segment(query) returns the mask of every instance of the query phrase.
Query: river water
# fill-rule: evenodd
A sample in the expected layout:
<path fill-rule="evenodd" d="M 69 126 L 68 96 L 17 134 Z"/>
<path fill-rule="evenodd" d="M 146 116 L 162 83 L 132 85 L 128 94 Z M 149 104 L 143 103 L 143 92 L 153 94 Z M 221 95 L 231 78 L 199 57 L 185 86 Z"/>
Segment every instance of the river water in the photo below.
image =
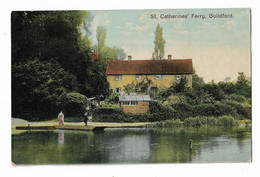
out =
<path fill-rule="evenodd" d="M 131 128 L 127 129 L 115 128 L 106 129 L 100 132 L 61 130 L 39 131 L 28 131 L 12 135 L 12 161 L 16 164 L 83 164 L 87 163 L 96 164 L 125 164 L 148 163 L 191 163 L 234 162 L 248 162 L 251 158 L 251 127 L 243 127 L 238 127 L 229 128 L 219 127 L 184 128 L 161 129 Z M 192 142 L 192 149 L 190 149 L 190 139 Z"/>

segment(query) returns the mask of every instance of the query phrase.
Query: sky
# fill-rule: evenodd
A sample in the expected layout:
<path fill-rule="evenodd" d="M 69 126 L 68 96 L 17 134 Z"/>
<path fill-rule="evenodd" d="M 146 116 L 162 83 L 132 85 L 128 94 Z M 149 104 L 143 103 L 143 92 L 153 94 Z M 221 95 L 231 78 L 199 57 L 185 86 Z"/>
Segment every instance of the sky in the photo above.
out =
<path fill-rule="evenodd" d="M 226 77 L 230 77 L 231 81 L 236 80 L 239 72 L 244 72 L 247 77 L 251 77 L 250 20 L 250 9 L 246 8 L 234 8 L 228 9 L 170 9 L 148 10 L 98 10 L 90 11 L 94 17 L 91 23 L 90 30 L 92 34 L 89 36 L 93 44 L 96 45 L 96 30 L 97 26 L 101 26 L 105 28 L 107 33 L 106 45 L 110 47 L 118 47 L 123 48 L 127 55 L 131 55 L 134 60 L 151 59 L 154 48 L 155 30 L 158 23 L 163 28 L 163 35 L 165 42 L 165 59 L 170 53 L 174 59 L 184 59 L 191 58 L 196 72 L 199 76 L 203 77 L 205 82 L 209 82 L 213 80 L 217 82 L 225 80 Z M 227 14 L 226 18 L 214 18 L 211 16 L 220 17 L 221 14 Z M 164 18 L 167 14 L 176 18 Z"/>

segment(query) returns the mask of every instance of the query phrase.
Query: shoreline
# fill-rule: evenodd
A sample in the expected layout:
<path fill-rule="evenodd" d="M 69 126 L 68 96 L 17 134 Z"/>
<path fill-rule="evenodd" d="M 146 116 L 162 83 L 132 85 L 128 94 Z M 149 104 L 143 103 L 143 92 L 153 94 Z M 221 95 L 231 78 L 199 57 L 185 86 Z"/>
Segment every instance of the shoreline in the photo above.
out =
<path fill-rule="evenodd" d="M 88 122 L 88 127 L 98 127 L 117 128 L 122 128 L 127 127 L 131 128 L 138 127 L 145 127 L 145 126 L 153 124 L 154 123 L 148 122 L 143 122 L 125 123 L 106 122 Z M 41 127 L 48 126 L 57 126 L 59 125 L 58 121 L 47 121 L 33 122 L 27 121 L 23 119 L 16 118 L 12 118 L 12 134 L 17 132 L 18 131 L 22 131 L 15 128 L 18 126 L 28 126 L 28 125 L 33 127 L 34 126 L 43 126 Z M 86 127 L 84 122 L 64 122 L 64 126 L 73 126 Z"/>

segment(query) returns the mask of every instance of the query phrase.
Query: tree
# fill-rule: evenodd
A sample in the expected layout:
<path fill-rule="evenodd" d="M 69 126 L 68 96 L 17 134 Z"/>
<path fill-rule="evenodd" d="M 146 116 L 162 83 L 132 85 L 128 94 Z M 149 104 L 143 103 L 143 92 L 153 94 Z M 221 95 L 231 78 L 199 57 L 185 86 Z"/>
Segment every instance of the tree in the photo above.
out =
<path fill-rule="evenodd" d="M 96 32 L 97 45 L 95 47 L 96 52 L 100 54 L 100 59 L 103 65 L 106 66 L 107 59 L 108 60 L 121 60 L 126 58 L 126 54 L 122 48 L 119 48 L 114 46 L 113 48 L 106 46 L 106 30 L 104 27 L 98 26 Z"/>
<path fill-rule="evenodd" d="M 92 44 L 88 37 L 88 31 L 84 37 L 81 30 L 87 30 L 90 24 L 84 25 L 89 12 L 85 11 L 18 11 L 12 12 L 11 19 L 12 64 L 12 115 L 30 119 L 45 119 L 57 113 L 62 105 L 62 98 L 72 92 L 79 96 L 80 100 L 85 96 L 94 96 L 102 94 L 105 96 L 108 92 L 109 86 L 104 71 L 104 66 L 90 60 L 87 55 L 91 48 Z M 69 99 L 72 97 L 65 97 Z"/>
<path fill-rule="evenodd" d="M 193 88 L 197 89 L 202 87 L 206 84 L 205 83 L 202 77 L 198 76 L 196 73 L 195 67 L 194 70 L 193 68 L 194 72 L 192 76 L 192 88 Z"/>
<path fill-rule="evenodd" d="M 238 94 L 242 95 L 248 98 L 251 97 L 251 87 L 250 83 L 247 79 L 243 72 L 239 72 L 238 74 L 240 75 L 238 76 L 236 85 Z"/>
<path fill-rule="evenodd" d="M 98 26 L 96 32 L 96 37 L 97 41 L 96 52 L 101 53 L 102 53 L 102 51 L 106 45 L 106 29 L 100 26 Z"/>
<path fill-rule="evenodd" d="M 246 78 L 246 77 L 243 72 L 238 72 L 239 76 L 237 78 L 237 83 L 238 87 L 244 87 L 249 84 L 249 82 Z"/>
<path fill-rule="evenodd" d="M 165 40 L 163 38 L 163 31 L 159 24 L 158 24 L 156 28 L 155 34 L 155 38 L 154 45 L 155 43 L 154 51 L 152 55 L 152 58 L 155 59 L 163 59 L 164 55 L 164 50 Z"/>
<path fill-rule="evenodd" d="M 179 93 L 184 91 L 186 87 L 187 82 L 187 78 L 185 77 L 181 77 L 180 82 L 179 83 L 175 83 L 174 85 L 174 89 L 176 93 Z"/>
<path fill-rule="evenodd" d="M 12 65 L 12 116 L 16 117 L 20 117 L 24 118 L 28 120 L 43 120 L 52 117 L 61 109 L 62 103 L 62 96 L 68 92 L 72 92 L 77 90 L 77 82 L 76 77 L 70 74 L 62 68 L 58 62 L 54 60 L 48 61 L 43 62 L 38 59 L 29 60 L 25 63 L 20 63 Z"/>

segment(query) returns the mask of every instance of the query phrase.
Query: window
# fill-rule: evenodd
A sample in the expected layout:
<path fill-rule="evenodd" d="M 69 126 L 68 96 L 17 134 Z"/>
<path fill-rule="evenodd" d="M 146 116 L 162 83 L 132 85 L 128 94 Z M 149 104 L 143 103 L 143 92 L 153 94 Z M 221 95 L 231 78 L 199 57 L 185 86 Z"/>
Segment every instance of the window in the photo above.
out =
<path fill-rule="evenodd" d="M 122 75 L 116 75 L 116 80 L 118 81 L 122 79 Z"/>
<path fill-rule="evenodd" d="M 141 79 L 141 75 L 136 75 L 136 80 L 140 80 Z"/>
<path fill-rule="evenodd" d="M 125 101 L 124 100 L 123 105 L 131 105 L 131 102 L 129 101 Z"/>
<path fill-rule="evenodd" d="M 123 101 L 122 104 L 125 105 L 138 105 L 138 101 Z"/>
<path fill-rule="evenodd" d="M 176 75 L 176 83 L 180 83 L 182 76 L 183 75 Z"/>
<path fill-rule="evenodd" d="M 115 89 L 115 93 L 120 93 L 121 92 L 121 88 L 119 87 Z"/>
<path fill-rule="evenodd" d="M 162 75 L 156 75 L 156 80 L 161 80 L 162 79 Z"/>
<path fill-rule="evenodd" d="M 137 93 L 138 92 L 138 88 L 134 88 L 134 93 Z"/>
<path fill-rule="evenodd" d="M 131 105 L 138 105 L 138 102 L 136 101 L 131 101 Z"/>

